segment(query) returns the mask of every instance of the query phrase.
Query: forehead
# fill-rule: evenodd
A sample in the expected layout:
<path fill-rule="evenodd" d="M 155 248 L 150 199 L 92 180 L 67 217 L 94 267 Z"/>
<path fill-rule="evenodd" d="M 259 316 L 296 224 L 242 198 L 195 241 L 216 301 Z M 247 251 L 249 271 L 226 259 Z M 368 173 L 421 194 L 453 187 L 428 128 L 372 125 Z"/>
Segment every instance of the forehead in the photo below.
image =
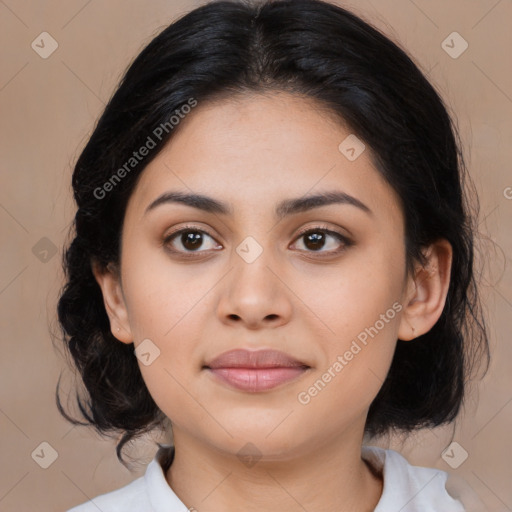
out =
<path fill-rule="evenodd" d="M 387 210 L 388 215 L 400 216 L 397 196 L 374 167 L 370 148 L 359 146 L 350 129 L 330 112 L 313 100 L 285 93 L 274 93 L 262 95 L 253 94 L 198 104 L 185 118 L 167 144 L 145 169 L 130 201 L 129 207 L 141 212 L 159 195 L 169 190 L 179 190 L 185 193 L 202 193 L 233 205 L 233 211 L 270 208 L 285 198 L 298 197 L 320 191 L 337 190 L 356 197 L 375 211 Z M 352 146 L 361 154 L 351 161 L 342 151 L 348 146 Z"/>

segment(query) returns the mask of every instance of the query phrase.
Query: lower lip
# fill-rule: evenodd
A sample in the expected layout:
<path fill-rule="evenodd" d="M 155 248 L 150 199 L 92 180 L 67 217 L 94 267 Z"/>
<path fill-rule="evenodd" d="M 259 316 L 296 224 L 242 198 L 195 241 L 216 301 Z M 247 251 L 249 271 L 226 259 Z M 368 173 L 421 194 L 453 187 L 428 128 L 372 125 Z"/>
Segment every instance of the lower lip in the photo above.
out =
<path fill-rule="evenodd" d="M 306 372 L 308 368 L 304 367 L 280 367 L 276 368 L 224 368 L 208 369 L 212 374 L 232 387 L 241 390 L 251 392 L 258 392 L 274 388 L 284 383 L 295 379 Z"/>

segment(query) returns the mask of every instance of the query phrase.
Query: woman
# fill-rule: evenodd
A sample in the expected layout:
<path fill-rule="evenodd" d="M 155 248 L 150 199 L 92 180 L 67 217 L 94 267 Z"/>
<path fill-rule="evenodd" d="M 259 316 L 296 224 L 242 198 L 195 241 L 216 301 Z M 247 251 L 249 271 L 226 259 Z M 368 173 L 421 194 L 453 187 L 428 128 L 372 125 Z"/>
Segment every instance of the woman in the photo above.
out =
<path fill-rule="evenodd" d="M 122 433 L 117 454 L 128 441 L 155 428 L 172 429 L 173 446 L 161 445 L 143 478 L 71 510 L 244 511 L 304 510 L 315 511 L 464 511 L 463 503 L 447 486 L 447 472 L 412 466 L 397 452 L 363 444 L 363 436 L 371 439 L 393 431 L 406 432 L 453 422 L 459 412 L 472 365 L 489 348 L 473 274 L 474 222 L 464 190 L 465 170 L 456 132 L 439 95 L 402 49 L 346 9 L 316 0 L 259 3 L 215 2 L 196 9 L 170 25 L 143 50 L 127 71 L 76 164 L 72 180 L 77 207 L 74 237 L 65 256 L 67 280 L 57 308 L 67 344 L 87 391 L 78 400 L 83 417 L 101 433 Z"/>

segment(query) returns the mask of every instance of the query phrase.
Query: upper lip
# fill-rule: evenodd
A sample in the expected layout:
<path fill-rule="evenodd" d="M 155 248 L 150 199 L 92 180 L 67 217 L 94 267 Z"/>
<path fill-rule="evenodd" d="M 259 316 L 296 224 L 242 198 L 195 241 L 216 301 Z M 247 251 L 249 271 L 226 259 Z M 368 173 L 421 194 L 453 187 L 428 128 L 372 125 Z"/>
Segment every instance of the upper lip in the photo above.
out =
<path fill-rule="evenodd" d="M 275 350 L 260 350 L 234 349 L 223 353 L 206 364 L 206 368 L 214 369 L 219 368 L 266 368 L 289 367 L 308 367 L 308 365 L 283 352 Z"/>

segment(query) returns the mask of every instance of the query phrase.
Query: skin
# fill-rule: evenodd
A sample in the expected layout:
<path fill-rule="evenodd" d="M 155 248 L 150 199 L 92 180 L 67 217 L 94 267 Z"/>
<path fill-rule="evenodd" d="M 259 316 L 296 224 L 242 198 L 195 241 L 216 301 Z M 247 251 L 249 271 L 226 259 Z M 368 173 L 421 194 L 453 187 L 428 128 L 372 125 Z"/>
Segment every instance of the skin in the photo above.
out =
<path fill-rule="evenodd" d="M 449 284 L 452 253 L 450 244 L 442 239 L 425 249 L 429 265 L 408 276 L 405 271 L 404 219 L 398 198 L 373 165 L 369 146 L 355 161 L 349 161 L 337 147 L 352 132 L 310 100 L 285 93 L 249 95 L 198 105 L 182 122 L 170 142 L 145 169 L 129 201 L 123 223 L 121 267 L 93 268 L 101 287 L 113 334 L 122 342 L 139 344 L 149 337 L 161 353 L 148 367 L 138 361 L 145 383 L 159 407 L 171 419 L 177 455 L 165 478 L 184 504 L 201 512 L 254 511 L 373 511 L 382 493 L 382 477 L 374 476 L 360 454 L 367 412 L 389 369 L 397 339 L 410 340 L 430 330 L 442 313 Z M 232 348 L 272 348 L 284 351 L 312 367 L 299 378 L 266 392 L 250 393 L 227 388 L 202 369 L 208 360 Z M 306 406 L 297 401 L 298 393 L 308 390 L 366 328 L 373 325 L 397 301 L 403 308 Z M 274 207 L 281 200 L 332 190 L 346 192 L 368 206 L 370 214 L 350 204 L 331 204 L 275 220 Z M 229 204 L 232 214 L 209 213 L 178 203 L 163 204 L 145 214 L 146 209 L 161 193 L 172 190 L 204 194 Z M 208 232 L 190 260 L 179 256 L 188 251 L 179 235 L 167 244 L 178 252 L 168 252 L 163 241 L 172 230 L 187 227 Z M 317 247 L 298 233 L 303 228 L 326 227 L 352 240 L 347 246 L 330 235 Z M 258 258 L 249 264 L 235 250 L 250 235 L 263 249 Z M 249 468 L 237 454 L 249 441 L 257 450 L 261 459 Z"/>

